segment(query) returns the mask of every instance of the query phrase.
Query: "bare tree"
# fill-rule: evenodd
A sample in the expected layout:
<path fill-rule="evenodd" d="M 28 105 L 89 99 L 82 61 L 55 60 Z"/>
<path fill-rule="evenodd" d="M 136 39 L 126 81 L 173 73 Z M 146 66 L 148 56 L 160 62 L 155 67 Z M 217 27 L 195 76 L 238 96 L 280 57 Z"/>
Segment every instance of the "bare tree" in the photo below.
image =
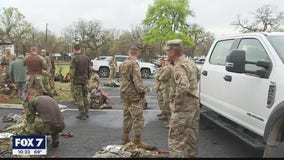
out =
<path fill-rule="evenodd" d="M 102 23 L 96 20 L 86 21 L 82 19 L 81 18 L 78 22 L 72 23 L 74 24 L 70 26 L 65 29 L 65 35 L 69 35 L 73 40 L 72 42 L 78 43 L 82 44 L 84 49 L 90 49 L 91 52 L 93 52 L 97 50 L 99 48 L 103 46 L 106 42 L 106 41 L 110 39 L 110 32 L 107 30 L 103 29 L 103 27 Z"/>
<path fill-rule="evenodd" d="M 31 29 L 23 34 L 22 38 L 14 42 L 14 45 L 15 43 L 17 47 L 16 50 L 17 53 L 21 53 L 23 54 L 29 52 L 31 46 L 34 46 L 38 44 L 37 33 L 35 32 L 37 32 L 35 28 L 31 27 Z"/>
<path fill-rule="evenodd" d="M 241 19 L 240 15 L 237 15 L 237 21 L 232 22 L 232 25 L 234 25 L 241 28 L 240 31 L 244 33 L 249 32 L 258 32 L 265 31 L 269 29 L 273 30 L 274 31 L 282 31 L 281 25 L 283 25 L 284 21 L 284 12 L 278 12 L 278 11 L 277 7 L 273 7 L 272 5 L 265 5 L 260 8 L 257 9 L 256 12 L 251 13 L 252 17 L 253 15 L 253 19 L 254 20 L 250 21 L 247 19 Z"/>
<path fill-rule="evenodd" d="M 149 60 L 151 57 L 153 53 L 148 49 L 151 49 L 153 45 L 150 45 L 144 44 L 142 38 L 144 34 L 148 32 L 148 28 L 144 25 L 139 25 L 132 27 L 131 31 L 122 31 L 122 32 L 118 38 L 113 39 L 113 44 L 111 50 L 110 50 L 112 54 L 118 54 L 116 53 L 125 54 L 127 53 L 127 51 L 131 45 L 135 45 L 139 48 L 141 53 L 141 57 L 145 60 Z"/>
<path fill-rule="evenodd" d="M 214 40 L 215 38 L 213 34 L 214 33 L 206 32 L 204 28 L 195 23 L 188 25 L 189 33 L 189 37 L 191 37 L 194 41 L 195 44 L 192 47 L 186 48 L 186 53 L 188 56 L 201 55 L 196 53 L 195 52 L 198 47 L 205 46 Z"/>

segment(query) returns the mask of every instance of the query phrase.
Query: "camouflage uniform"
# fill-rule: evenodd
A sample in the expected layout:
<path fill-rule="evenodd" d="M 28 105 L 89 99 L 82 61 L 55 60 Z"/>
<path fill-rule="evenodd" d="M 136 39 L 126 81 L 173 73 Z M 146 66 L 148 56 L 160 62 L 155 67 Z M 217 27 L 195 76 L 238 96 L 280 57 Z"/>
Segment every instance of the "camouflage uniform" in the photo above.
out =
<path fill-rule="evenodd" d="M 25 95 L 29 88 L 33 88 L 37 90 L 38 90 L 39 94 L 43 95 L 44 94 L 48 94 L 48 92 L 44 86 L 43 83 L 44 79 L 43 74 L 43 70 L 47 68 L 46 63 L 46 61 L 39 55 L 35 54 L 31 54 L 27 56 L 26 56 L 24 60 L 24 64 L 26 67 L 27 72 L 26 79 L 26 83 L 24 89 L 24 91 Z M 26 97 L 23 103 L 23 106 L 26 111 L 28 105 L 28 101 Z"/>
<path fill-rule="evenodd" d="M 43 75 L 44 79 L 43 80 L 43 84 L 49 95 L 53 95 L 51 89 L 52 91 L 53 86 L 52 88 L 52 85 L 50 70 L 51 66 L 51 61 L 49 57 L 50 56 L 46 56 L 45 50 L 42 50 L 42 56 L 43 58 L 46 62 L 46 69 L 43 70 Z"/>
<path fill-rule="evenodd" d="M 57 94 L 55 87 L 54 79 L 55 75 L 55 56 L 52 56 L 50 60 L 51 60 L 50 75 L 50 81 L 51 85 L 50 83 L 51 90 L 52 90 L 54 95 L 58 95 Z"/>
<path fill-rule="evenodd" d="M 11 63 L 11 62 L 16 60 L 16 58 L 15 54 L 9 53 L 11 54 L 6 54 L 2 57 L 2 61 L 6 61 L 9 63 L 7 65 Z"/>
<path fill-rule="evenodd" d="M 47 57 L 44 52 L 43 54 L 42 52 L 42 56 L 46 62 L 47 66 L 47 69 L 46 69 L 49 73 L 51 66 L 51 60 L 48 55 Z"/>
<path fill-rule="evenodd" d="M 116 75 L 117 62 L 115 58 L 113 58 L 109 61 L 110 71 L 109 81 L 113 81 L 115 79 Z"/>
<path fill-rule="evenodd" d="M 38 90 L 41 94 L 47 93 L 47 91 L 43 84 L 44 79 L 43 74 L 43 70 L 47 68 L 47 66 L 46 62 L 41 56 L 33 54 L 29 54 L 24 60 L 24 65 L 26 66 L 27 72 L 27 77 L 25 88 L 25 93 L 28 89 L 29 88 L 34 88 Z"/>
<path fill-rule="evenodd" d="M 113 107 L 107 103 L 107 99 L 104 94 L 106 94 L 103 91 L 98 88 L 93 89 L 90 93 L 90 99 L 91 103 L 90 108 L 97 109 L 110 109 Z"/>
<path fill-rule="evenodd" d="M 99 77 L 97 73 L 93 72 L 93 75 L 91 77 L 88 81 L 88 91 L 90 92 L 94 89 L 99 87 Z"/>
<path fill-rule="evenodd" d="M 12 155 L 12 148 L 13 144 L 12 137 L 10 138 L 0 138 L 0 158 L 44 158 L 40 155 Z M 4 132 L 2 133 L 9 133 L 15 135 L 24 135 L 28 133 L 23 129 L 27 126 L 27 122 L 24 116 L 23 117 L 17 120 L 15 124 L 10 125 L 2 131 Z M 40 116 L 36 116 L 35 122 L 36 121 L 38 121 L 38 117 Z M 10 152 L 10 156 L 9 154 Z"/>
<path fill-rule="evenodd" d="M 90 77 L 91 71 L 90 65 L 90 60 L 85 54 L 79 53 L 81 54 L 75 54 L 71 61 L 70 68 L 70 79 L 73 92 L 72 93 L 74 98 L 76 102 L 79 106 L 79 116 L 77 116 L 77 118 L 82 119 L 86 119 L 88 116 L 89 111 L 88 92 L 87 83 Z"/>
<path fill-rule="evenodd" d="M 170 103 L 171 114 L 168 142 L 170 153 L 170 157 L 186 158 L 195 157 L 198 155 L 199 118 L 200 114 L 198 87 L 198 82 L 200 78 L 200 71 L 194 63 L 186 58 L 182 55 L 174 61 L 174 65 L 171 84 L 172 84 L 170 95 L 171 102 Z M 167 42 L 168 47 L 174 46 L 175 47 L 183 45 L 181 40 L 172 40 Z M 165 50 L 169 50 L 168 48 Z"/>
<path fill-rule="evenodd" d="M 43 78 L 43 85 L 45 89 L 46 90 L 48 95 L 53 96 L 50 85 L 50 77 L 51 77 L 47 70 L 43 70 L 43 74 L 42 72 Z"/>
<path fill-rule="evenodd" d="M 23 132 L 21 132 L 25 135 L 51 135 L 53 142 L 54 147 L 57 147 L 59 143 L 59 134 L 65 127 L 64 118 L 62 114 L 56 101 L 52 98 L 48 96 L 37 96 L 28 102 L 28 109 L 26 112 L 26 118 L 27 124 L 24 128 L 23 126 Z"/>
<path fill-rule="evenodd" d="M 11 83 L 9 81 L 10 77 L 9 76 L 9 68 L 11 63 L 16 60 L 16 56 L 15 55 L 10 53 L 11 54 L 5 54 L 1 59 L 1 65 L 0 69 L 1 75 L 0 82 L 1 80 L 0 88 L 1 92 L 0 90 L 1 93 L 3 89 L 4 93 L 6 90 L 10 92 L 10 91 L 14 89 L 13 87 L 5 87 L 5 83 L 6 84 L 10 85 Z"/>
<path fill-rule="evenodd" d="M 123 133 L 122 138 L 123 142 L 127 141 L 128 138 L 129 140 L 129 134 L 133 126 L 135 137 L 134 142 L 136 138 L 137 139 L 140 140 L 140 139 L 144 125 L 143 108 L 142 103 L 144 100 L 145 93 L 149 91 L 149 90 L 150 89 L 143 85 L 141 77 L 140 67 L 139 66 L 135 59 L 129 57 L 119 66 L 120 76 L 120 84 L 121 82 L 120 91 L 120 96 L 122 101 L 123 107 Z"/>
<path fill-rule="evenodd" d="M 99 78 L 98 73 L 97 75 L 94 71 L 93 74 L 89 80 L 88 81 L 88 86 L 87 86 L 90 98 L 90 108 L 97 109 L 101 107 L 104 103 L 105 102 L 105 98 L 102 97 L 100 92 L 97 89 L 99 85 Z"/>
<path fill-rule="evenodd" d="M 161 116 L 164 116 L 167 121 L 170 117 L 171 112 L 169 106 L 169 100 L 170 84 L 170 80 L 173 66 L 169 64 L 168 65 L 162 66 L 158 72 L 155 78 L 156 78 L 157 91 L 156 91 L 159 107 L 160 105 L 161 112 Z"/>
<path fill-rule="evenodd" d="M 11 63 L 11 62 L 16 60 L 16 56 L 13 54 L 7 54 L 3 56 L 1 60 L 1 64 L 6 66 L 6 71 L 8 74 L 9 67 Z"/>
<path fill-rule="evenodd" d="M 6 67 L 6 65 L 2 65 L 1 63 L 0 68 L 0 93 L 1 93 L 5 90 L 6 86 L 5 86 L 8 82 L 7 65 Z"/>

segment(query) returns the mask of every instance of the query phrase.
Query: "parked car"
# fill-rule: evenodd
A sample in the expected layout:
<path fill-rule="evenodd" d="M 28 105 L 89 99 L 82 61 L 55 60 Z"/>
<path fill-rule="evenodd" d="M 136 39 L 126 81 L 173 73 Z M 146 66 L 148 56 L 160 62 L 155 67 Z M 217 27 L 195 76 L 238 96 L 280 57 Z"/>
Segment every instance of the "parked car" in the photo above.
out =
<path fill-rule="evenodd" d="M 100 77 L 109 77 L 110 70 L 108 64 L 112 57 L 113 56 L 107 56 L 103 59 L 97 59 L 93 60 L 93 69 L 96 71 L 98 71 Z M 143 60 L 138 59 L 137 61 L 139 65 L 141 70 L 141 74 L 142 78 L 149 78 L 150 76 L 155 74 L 157 69 L 156 68 L 154 64 L 146 62 L 141 61 Z M 128 58 L 128 56 L 124 55 L 115 55 L 118 66 L 116 72 L 119 72 L 119 66 L 122 62 Z"/>

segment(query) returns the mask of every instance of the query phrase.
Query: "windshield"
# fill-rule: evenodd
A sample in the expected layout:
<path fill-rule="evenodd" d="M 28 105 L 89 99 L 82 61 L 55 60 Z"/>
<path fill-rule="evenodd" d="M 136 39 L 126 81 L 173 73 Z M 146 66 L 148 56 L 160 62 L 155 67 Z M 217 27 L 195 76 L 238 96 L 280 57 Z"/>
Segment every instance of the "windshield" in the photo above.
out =
<path fill-rule="evenodd" d="M 283 64 L 284 62 L 284 36 L 282 35 L 278 36 L 269 36 L 267 37 L 270 42 L 276 51 L 282 61 Z"/>

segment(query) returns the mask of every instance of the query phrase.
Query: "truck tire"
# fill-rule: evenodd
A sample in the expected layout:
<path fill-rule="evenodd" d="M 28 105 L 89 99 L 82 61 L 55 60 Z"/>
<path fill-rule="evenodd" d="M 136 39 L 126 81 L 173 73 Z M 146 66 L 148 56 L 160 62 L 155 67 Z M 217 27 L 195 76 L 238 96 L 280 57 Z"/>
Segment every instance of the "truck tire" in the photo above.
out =
<path fill-rule="evenodd" d="M 278 119 L 273 125 L 267 139 L 265 148 L 263 156 L 264 158 L 273 157 L 284 157 L 284 155 L 282 152 L 282 151 L 284 147 L 284 137 L 283 133 L 284 125 L 284 117 L 282 117 Z"/>
<path fill-rule="evenodd" d="M 141 77 L 144 78 L 149 78 L 150 76 L 150 70 L 145 68 L 143 69 L 141 69 Z"/>
<path fill-rule="evenodd" d="M 103 78 L 109 77 L 110 72 L 109 68 L 105 67 L 101 67 L 99 70 L 99 76 L 101 77 L 105 77 Z"/>

